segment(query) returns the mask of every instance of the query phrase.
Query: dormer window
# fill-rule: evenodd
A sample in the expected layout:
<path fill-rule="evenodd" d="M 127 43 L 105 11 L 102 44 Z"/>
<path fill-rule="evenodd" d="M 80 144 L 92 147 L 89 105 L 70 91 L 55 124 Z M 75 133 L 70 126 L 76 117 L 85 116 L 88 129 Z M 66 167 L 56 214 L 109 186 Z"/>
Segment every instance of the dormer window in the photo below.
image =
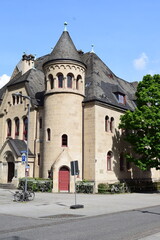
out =
<path fill-rule="evenodd" d="M 118 103 L 124 104 L 125 106 L 126 102 L 126 96 L 124 94 L 117 92 L 119 93 L 115 93 L 116 97 L 118 101 Z"/>

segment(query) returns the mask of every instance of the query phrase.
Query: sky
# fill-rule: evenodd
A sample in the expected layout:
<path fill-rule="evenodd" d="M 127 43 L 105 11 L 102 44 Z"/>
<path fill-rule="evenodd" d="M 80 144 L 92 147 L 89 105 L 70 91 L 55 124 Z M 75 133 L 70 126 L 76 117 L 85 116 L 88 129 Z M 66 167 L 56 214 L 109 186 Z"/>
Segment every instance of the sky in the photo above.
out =
<path fill-rule="evenodd" d="M 144 75 L 149 74 L 160 74 L 160 0 L 68 0 L 29 0 L 25 1 L 19 0 L 0 0 L 0 88 L 8 81 L 17 63 L 21 60 L 23 53 L 36 55 L 37 58 L 50 53 L 64 30 L 64 22 L 68 23 L 67 29 L 77 49 L 86 52 L 91 51 L 91 45 L 94 44 L 94 51 L 101 59 L 112 71 L 115 75 L 129 82 L 141 81 Z"/>

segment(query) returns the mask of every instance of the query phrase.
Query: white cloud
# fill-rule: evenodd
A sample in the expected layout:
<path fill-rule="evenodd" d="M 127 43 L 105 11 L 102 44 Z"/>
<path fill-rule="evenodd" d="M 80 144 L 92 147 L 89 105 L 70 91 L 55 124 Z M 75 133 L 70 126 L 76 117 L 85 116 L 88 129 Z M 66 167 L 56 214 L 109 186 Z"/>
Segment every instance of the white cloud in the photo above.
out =
<path fill-rule="evenodd" d="M 0 88 L 1 88 L 10 80 L 10 76 L 6 75 L 7 74 L 2 74 L 4 75 L 0 76 Z"/>
<path fill-rule="evenodd" d="M 139 58 L 135 59 L 133 62 L 133 64 L 136 70 L 144 70 L 148 62 L 148 58 L 146 54 L 144 53 L 142 53 Z"/>

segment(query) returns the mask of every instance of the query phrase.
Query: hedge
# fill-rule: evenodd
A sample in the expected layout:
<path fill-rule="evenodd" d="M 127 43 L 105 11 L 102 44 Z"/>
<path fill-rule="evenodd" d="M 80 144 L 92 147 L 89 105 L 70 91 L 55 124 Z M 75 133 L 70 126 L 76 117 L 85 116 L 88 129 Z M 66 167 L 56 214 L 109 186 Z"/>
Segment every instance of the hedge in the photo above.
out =
<path fill-rule="evenodd" d="M 53 187 L 53 181 L 49 179 L 32 178 L 27 178 L 27 189 L 30 190 L 34 191 L 35 192 L 41 191 L 42 192 L 51 192 Z M 21 178 L 20 180 L 19 178 L 19 182 L 18 189 L 24 189 L 25 183 L 25 178 Z"/>

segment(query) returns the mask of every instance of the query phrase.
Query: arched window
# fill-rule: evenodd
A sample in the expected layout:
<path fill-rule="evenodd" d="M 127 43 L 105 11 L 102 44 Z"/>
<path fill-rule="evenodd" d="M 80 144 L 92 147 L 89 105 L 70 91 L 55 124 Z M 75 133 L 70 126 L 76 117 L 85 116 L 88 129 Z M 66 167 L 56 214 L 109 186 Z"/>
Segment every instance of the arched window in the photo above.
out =
<path fill-rule="evenodd" d="M 109 117 L 107 116 L 105 116 L 105 131 L 108 132 L 109 130 Z"/>
<path fill-rule="evenodd" d="M 17 96 L 17 104 L 19 104 L 19 96 Z"/>
<path fill-rule="evenodd" d="M 68 136 L 65 134 L 63 134 L 62 137 L 62 145 L 63 147 L 67 147 L 68 145 Z"/>
<path fill-rule="evenodd" d="M 15 105 L 15 96 L 12 96 L 13 105 Z"/>
<path fill-rule="evenodd" d="M 42 118 L 40 116 L 39 121 L 39 128 L 42 129 Z"/>
<path fill-rule="evenodd" d="M 50 128 L 47 128 L 47 141 L 50 141 L 51 139 L 51 132 Z"/>
<path fill-rule="evenodd" d="M 111 161 L 111 159 L 113 155 L 112 151 L 108 151 L 107 156 L 107 170 L 110 171 L 111 171 L 112 166 Z"/>
<path fill-rule="evenodd" d="M 53 89 L 54 87 L 54 79 L 52 74 L 49 74 L 48 78 L 50 82 L 50 88 Z"/>
<path fill-rule="evenodd" d="M 124 156 L 122 152 L 120 155 L 120 160 L 119 158 L 120 164 L 120 171 L 124 171 Z"/>
<path fill-rule="evenodd" d="M 20 123 L 19 122 L 19 118 L 16 118 L 15 121 L 15 137 L 18 136 L 19 136 L 19 127 Z"/>
<path fill-rule="evenodd" d="M 7 137 L 11 136 L 12 126 L 12 124 L 11 119 L 8 119 L 7 122 Z"/>
<path fill-rule="evenodd" d="M 76 81 L 76 89 L 78 90 L 79 89 L 79 85 L 80 79 L 81 79 L 83 78 L 79 75 L 78 74 Z"/>
<path fill-rule="evenodd" d="M 25 117 L 23 119 L 23 139 L 26 140 L 27 140 L 28 136 L 28 119 L 29 118 Z"/>
<path fill-rule="evenodd" d="M 110 130 L 113 134 L 114 130 L 114 119 L 115 118 L 111 117 L 110 124 Z"/>
<path fill-rule="evenodd" d="M 67 86 L 68 88 L 72 88 L 72 83 L 73 75 L 72 74 L 68 74 L 67 77 Z"/>
<path fill-rule="evenodd" d="M 63 76 L 64 75 L 60 74 L 58 76 L 58 86 L 59 88 L 63 88 Z"/>

